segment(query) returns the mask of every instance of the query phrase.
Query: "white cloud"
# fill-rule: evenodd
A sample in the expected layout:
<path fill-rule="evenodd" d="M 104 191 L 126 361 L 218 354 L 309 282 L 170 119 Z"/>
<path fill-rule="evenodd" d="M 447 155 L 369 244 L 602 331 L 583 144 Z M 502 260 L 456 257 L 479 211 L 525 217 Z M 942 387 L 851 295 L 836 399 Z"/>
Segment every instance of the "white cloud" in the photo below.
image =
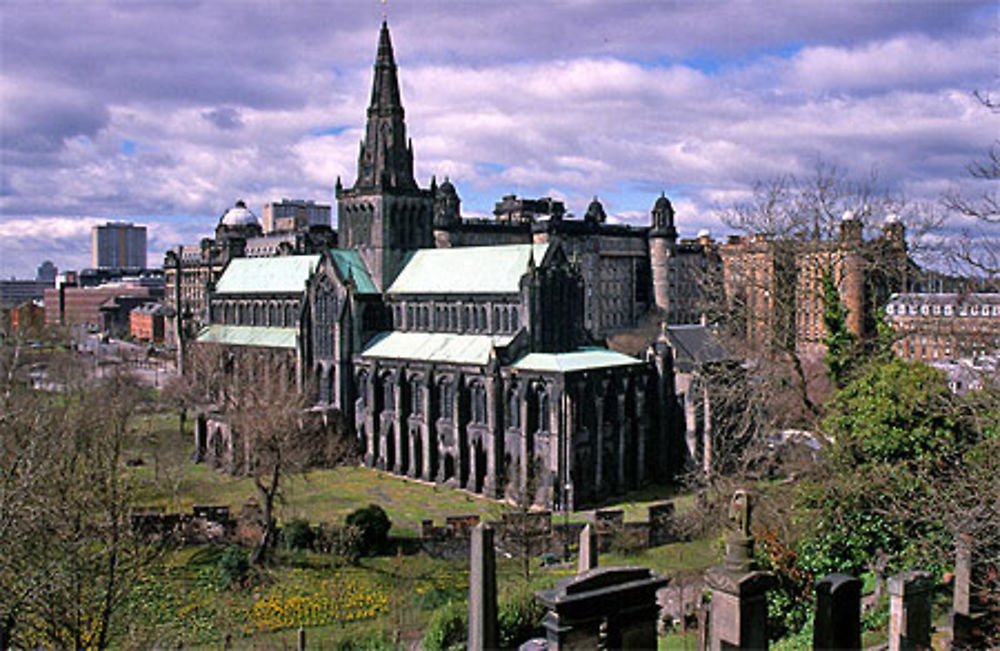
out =
<path fill-rule="evenodd" d="M 711 206 L 743 197 L 754 180 L 785 173 L 806 174 L 819 158 L 860 174 L 876 167 L 886 182 L 911 196 L 930 197 L 964 178 L 964 165 L 996 136 L 998 118 L 977 105 L 970 92 L 995 82 L 996 33 L 977 24 L 987 3 L 843 3 L 829 6 L 776 0 L 765 12 L 751 4 L 594 3 L 440 4 L 394 8 L 391 23 L 419 181 L 450 176 L 458 185 L 466 214 L 490 215 L 493 201 L 508 192 L 565 196 L 568 209 L 581 215 L 595 193 L 612 214 L 643 217 L 662 188 L 673 196 L 682 233 L 712 223 Z M 177 6 L 94 3 L 61 4 L 65 17 L 39 5 L 22 4 L 0 28 L 6 44 L 0 87 L 4 113 L 4 164 L 0 169 L 0 225 L 31 219 L 125 218 L 150 224 L 158 247 L 210 233 L 220 213 L 238 197 L 256 205 L 289 196 L 331 201 L 335 178 L 352 183 L 370 85 L 378 16 L 368 4 L 337 4 L 337 21 L 328 20 L 326 5 L 202 5 L 183 13 Z M 5 269 L 12 252 L 33 236 L 16 228 L 2 247 Z M 26 275 L 38 264 L 17 253 Z"/>

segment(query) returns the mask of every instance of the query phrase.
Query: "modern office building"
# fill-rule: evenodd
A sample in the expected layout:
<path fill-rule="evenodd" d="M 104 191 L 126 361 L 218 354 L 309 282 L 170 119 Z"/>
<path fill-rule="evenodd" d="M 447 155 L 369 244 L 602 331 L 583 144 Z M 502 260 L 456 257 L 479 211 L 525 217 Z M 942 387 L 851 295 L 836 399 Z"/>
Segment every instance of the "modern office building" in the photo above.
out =
<path fill-rule="evenodd" d="M 147 257 L 147 235 L 145 226 L 138 226 L 128 222 L 109 222 L 105 224 L 92 227 L 92 267 L 99 269 L 146 269 Z"/>

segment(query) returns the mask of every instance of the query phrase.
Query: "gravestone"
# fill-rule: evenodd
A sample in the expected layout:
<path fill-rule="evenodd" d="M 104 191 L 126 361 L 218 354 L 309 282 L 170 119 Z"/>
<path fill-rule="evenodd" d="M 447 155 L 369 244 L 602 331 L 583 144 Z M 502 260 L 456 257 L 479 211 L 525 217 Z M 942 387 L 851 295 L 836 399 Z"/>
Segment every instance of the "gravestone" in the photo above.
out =
<path fill-rule="evenodd" d="M 818 581 L 815 587 L 816 595 L 816 608 L 814 616 L 813 648 L 817 650 L 834 649 L 861 649 L 861 626 L 860 619 L 862 582 L 853 576 L 842 574 L 831 574 Z"/>
<path fill-rule="evenodd" d="M 472 531 L 470 549 L 468 647 L 469 651 L 481 651 L 485 649 L 495 649 L 498 645 L 497 591 L 493 529 L 484 524 L 479 524 Z"/>
<path fill-rule="evenodd" d="M 593 569 L 558 582 L 553 589 L 535 592 L 536 599 L 548 609 L 543 622 L 550 651 L 605 649 L 655 649 L 657 645 L 657 633 L 656 626 L 659 610 L 656 600 L 656 591 L 666 585 L 670 580 L 656 575 L 646 568 L 634 567 L 603 567 Z"/>
<path fill-rule="evenodd" d="M 931 628 L 931 602 L 933 583 L 928 573 L 921 571 L 910 571 L 891 577 L 888 582 L 888 589 L 890 597 L 890 620 L 889 651 L 904 651 L 930 648 Z"/>
<path fill-rule="evenodd" d="M 965 536 L 960 536 L 956 541 L 956 559 L 953 589 L 953 603 L 951 617 L 952 633 L 952 646 L 957 647 L 967 647 L 971 641 L 972 626 L 970 597 L 971 593 L 970 586 L 972 567 L 972 547 L 971 540 Z"/>
<path fill-rule="evenodd" d="M 582 573 L 595 568 L 598 566 L 598 550 L 597 537 L 592 526 L 588 523 L 584 527 L 580 534 L 577 572 Z"/>
<path fill-rule="evenodd" d="M 708 629 L 708 648 L 714 651 L 725 649 L 764 649 L 768 648 L 766 593 L 774 586 L 775 578 L 771 573 L 755 570 L 753 559 L 754 541 L 750 533 L 752 505 L 750 496 L 746 491 L 736 490 L 730 505 L 729 516 L 736 526 L 726 537 L 726 553 L 722 565 L 711 569 L 705 574 L 705 582 L 711 593 Z"/>
<path fill-rule="evenodd" d="M 654 547 L 673 542 L 677 539 L 675 508 L 672 501 L 659 504 L 651 505 L 648 509 L 649 535 L 649 546 Z"/>

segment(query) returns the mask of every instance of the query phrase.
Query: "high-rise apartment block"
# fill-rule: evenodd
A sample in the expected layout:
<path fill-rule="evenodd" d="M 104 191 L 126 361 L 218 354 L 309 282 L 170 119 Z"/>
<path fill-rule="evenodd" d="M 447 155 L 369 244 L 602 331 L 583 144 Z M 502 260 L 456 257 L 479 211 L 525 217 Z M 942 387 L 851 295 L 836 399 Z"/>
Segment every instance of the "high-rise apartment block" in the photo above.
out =
<path fill-rule="evenodd" d="M 147 257 L 146 247 L 147 241 L 146 227 L 134 225 L 127 222 L 109 222 L 103 225 L 93 226 L 92 231 L 92 267 L 100 269 L 146 269 Z"/>

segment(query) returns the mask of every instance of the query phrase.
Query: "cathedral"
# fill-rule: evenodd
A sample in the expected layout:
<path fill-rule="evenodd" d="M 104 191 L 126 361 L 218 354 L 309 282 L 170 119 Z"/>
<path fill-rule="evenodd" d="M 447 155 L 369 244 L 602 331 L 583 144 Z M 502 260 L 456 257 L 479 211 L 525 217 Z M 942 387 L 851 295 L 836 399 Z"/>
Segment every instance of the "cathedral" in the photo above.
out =
<path fill-rule="evenodd" d="M 600 345 L 608 334 L 633 327 L 654 308 L 665 314 L 696 314 L 697 289 L 677 282 L 673 270 L 684 256 L 701 259 L 706 251 L 696 242 L 678 246 L 672 204 L 662 195 L 655 203 L 649 228 L 610 224 L 596 197 L 581 219 L 570 217 L 561 201 L 503 196 L 491 220 L 462 218 L 457 190 L 449 180 L 423 188 L 417 183 L 389 30 L 381 24 L 370 103 L 353 184 L 335 181 L 338 233 L 316 234 L 253 256 L 250 251 L 264 248 L 256 217 L 240 203 L 220 218 L 216 242 L 200 248 L 223 251 L 216 266 L 197 261 L 185 266 L 183 249 L 167 255 L 175 277 L 168 289 L 177 309 L 176 334 L 184 342 L 184 318 L 197 327 L 188 345 L 222 347 L 235 382 L 249 382 L 272 369 L 309 397 L 313 411 L 336 412 L 357 438 L 366 465 L 399 475 L 462 489 L 493 498 L 523 498 L 556 509 L 579 509 L 652 481 L 668 481 L 690 458 L 675 393 L 672 352 L 665 334 L 637 358 Z M 200 417 L 195 435 L 199 459 L 239 473 L 251 455 L 222 408 Z M 185 276 L 204 287 L 204 294 L 185 286 Z"/>

